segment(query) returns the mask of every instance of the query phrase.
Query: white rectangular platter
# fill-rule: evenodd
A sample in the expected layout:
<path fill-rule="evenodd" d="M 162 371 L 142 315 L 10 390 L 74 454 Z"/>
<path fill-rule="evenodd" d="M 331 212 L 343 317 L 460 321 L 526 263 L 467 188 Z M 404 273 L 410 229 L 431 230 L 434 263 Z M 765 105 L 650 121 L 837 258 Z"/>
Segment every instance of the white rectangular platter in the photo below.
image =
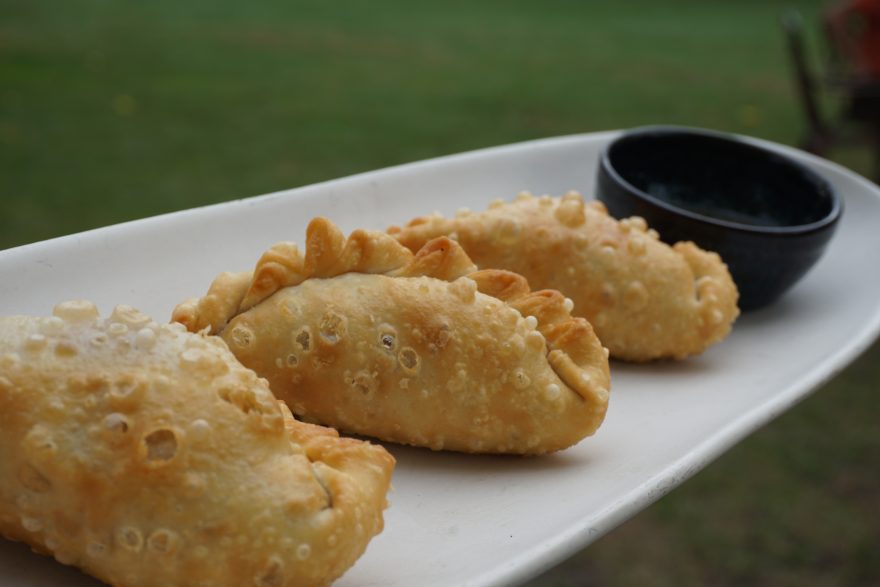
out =
<path fill-rule="evenodd" d="M 612 364 L 612 397 L 607 420 L 595 436 L 566 451 L 540 458 L 508 458 L 459 455 L 388 446 L 398 460 L 385 530 L 337 585 L 341 587 L 367 586 L 482 587 L 518 584 L 566 558 L 673 488 L 766 421 L 778 415 L 844 367 L 872 342 L 880 329 L 880 277 L 876 261 L 880 248 L 880 189 L 838 166 L 787 148 L 761 142 L 809 164 L 832 183 L 845 199 L 844 218 L 827 254 L 805 280 L 774 306 L 742 316 L 728 339 L 701 356 L 683 362 L 642 365 Z M 279 240 L 303 241 L 306 224 L 315 215 L 326 215 L 348 231 L 358 227 L 380 229 L 438 209 L 447 215 L 464 206 L 480 211 L 494 198 L 510 199 L 521 190 L 559 195 L 572 188 L 590 196 L 599 154 L 614 132 L 533 141 L 410 164 L 282 192 L 123 224 L 0 252 L 0 314 L 48 314 L 59 300 L 91 298 L 106 315 L 115 304 L 128 303 L 164 321 L 178 301 L 203 293 L 219 271 L 249 269 L 267 247 Z M 0 541 L 0 584 L 9 587 L 35 587 L 43 585 L 95 586 L 99 583 L 13 543 Z"/>

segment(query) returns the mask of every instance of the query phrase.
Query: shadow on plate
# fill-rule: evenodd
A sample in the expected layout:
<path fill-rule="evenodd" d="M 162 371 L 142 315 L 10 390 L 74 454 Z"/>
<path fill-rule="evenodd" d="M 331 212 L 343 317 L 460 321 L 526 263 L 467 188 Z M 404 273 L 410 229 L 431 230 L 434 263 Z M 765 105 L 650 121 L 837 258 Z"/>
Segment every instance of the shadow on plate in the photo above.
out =
<path fill-rule="evenodd" d="M 52 558 L 32 552 L 29 547 L 23 544 L 6 540 L 0 540 L 0 577 L 3 586 L 8 587 L 106 587 L 105 584 L 84 574 L 76 568 L 60 564 Z"/>
<path fill-rule="evenodd" d="M 550 454 L 535 456 L 465 454 L 445 451 L 433 451 L 429 449 L 384 443 L 385 448 L 394 455 L 398 462 L 398 467 L 405 468 L 411 472 L 454 473 L 457 478 L 468 477 L 478 478 L 511 475 L 543 475 L 551 471 L 586 466 L 590 460 L 589 451 L 575 451 L 568 449 Z M 581 446 L 590 442 L 589 436 L 576 446 Z"/>

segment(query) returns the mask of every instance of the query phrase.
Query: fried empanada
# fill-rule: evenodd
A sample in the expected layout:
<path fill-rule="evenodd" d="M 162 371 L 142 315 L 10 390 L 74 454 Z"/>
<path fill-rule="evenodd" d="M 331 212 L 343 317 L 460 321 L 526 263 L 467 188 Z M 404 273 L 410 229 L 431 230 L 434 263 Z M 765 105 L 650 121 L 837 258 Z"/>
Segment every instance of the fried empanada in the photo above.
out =
<path fill-rule="evenodd" d="M 51 318 L 0 317 L 0 533 L 118 587 L 260 586 L 267 587 L 327 585 L 351 566 L 383 524 L 382 516 L 394 460 L 382 447 L 341 437 L 333 430 L 295 421 L 284 405 L 273 397 L 265 381 L 238 363 L 221 339 L 188 333 L 178 324 L 160 326 L 130 307 L 120 306 L 105 321 L 87 301 L 58 304 Z"/>
<path fill-rule="evenodd" d="M 404 227 L 391 227 L 388 231 L 413 252 L 440 235 L 452 236 L 479 267 L 507 269 L 525 276 L 533 287 L 557 289 L 574 301 L 574 314 L 588 319 L 613 357 L 630 361 L 645 361 L 662 358 L 681 358 L 700 353 L 726 336 L 739 313 L 737 306 L 738 291 L 725 265 L 717 254 L 705 251 L 690 242 L 680 242 L 671 247 L 662 242 L 640 217 L 618 221 L 609 216 L 603 204 L 595 200 L 586 204 L 580 194 L 571 191 L 563 197 L 535 197 L 522 192 L 512 204 L 496 199 L 486 212 L 474 213 L 464 209 L 448 220 L 439 214 L 416 218 Z"/>
<path fill-rule="evenodd" d="M 305 256 L 291 243 L 278 243 L 262 256 L 253 273 L 220 274 L 205 297 L 178 305 L 172 317 L 194 331 L 208 329 L 224 338 L 241 362 L 269 380 L 271 388 L 300 417 L 349 432 L 405 444 L 467 452 L 536 454 L 563 449 L 593 433 L 604 419 L 610 386 L 607 355 L 586 319 L 570 317 L 571 302 L 555 291 L 531 292 L 525 279 L 508 271 L 478 271 L 457 244 L 445 237 L 432 241 L 414 255 L 386 233 L 357 230 L 347 239 L 326 219 L 318 218 L 309 223 Z"/>

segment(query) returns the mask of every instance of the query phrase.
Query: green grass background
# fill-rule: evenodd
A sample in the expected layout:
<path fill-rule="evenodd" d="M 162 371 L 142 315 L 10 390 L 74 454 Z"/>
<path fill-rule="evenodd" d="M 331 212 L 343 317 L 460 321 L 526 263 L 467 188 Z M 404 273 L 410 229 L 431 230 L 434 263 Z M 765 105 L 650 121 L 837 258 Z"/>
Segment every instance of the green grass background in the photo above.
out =
<path fill-rule="evenodd" d="M 399 1 L 152 1 L 104 0 L 60 1 L 2 0 L 0 16 L 0 249 L 126 220 L 278 190 L 404 162 L 527 139 L 660 123 L 705 126 L 795 145 L 804 130 L 777 19 L 786 7 L 798 8 L 814 30 L 820 1 L 703 0 L 606 2 L 569 0 L 409 2 Z M 815 395 L 739 445 L 680 488 L 564 564 L 531 582 L 530 587 L 597 585 L 879 585 L 880 499 L 878 412 L 874 400 L 880 350 L 877 346 Z M 867 174 L 865 153 L 857 150 L 840 154 L 844 163 Z"/>

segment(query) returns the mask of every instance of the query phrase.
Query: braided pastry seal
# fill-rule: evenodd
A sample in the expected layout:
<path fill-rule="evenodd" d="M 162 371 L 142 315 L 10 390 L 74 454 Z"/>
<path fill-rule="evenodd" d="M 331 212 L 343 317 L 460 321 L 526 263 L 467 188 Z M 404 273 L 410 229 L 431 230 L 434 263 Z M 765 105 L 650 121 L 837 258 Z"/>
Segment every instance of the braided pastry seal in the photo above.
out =
<path fill-rule="evenodd" d="M 475 213 L 465 210 L 448 219 L 438 214 L 416 218 L 403 227 L 392 227 L 387 231 L 413 252 L 437 236 L 447 235 L 456 240 L 479 266 L 511 270 L 526 277 L 533 287 L 557 289 L 573 300 L 576 313 L 587 318 L 613 357 L 635 362 L 664 358 L 680 359 L 699 353 L 726 337 L 739 313 L 737 306 L 738 291 L 725 265 L 717 254 L 705 251 L 688 241 L 669 246 L 659 240 L 656 231 L 649 230 L 643 219 L 636 217 L 618 221 L 609 216 L 603 204 L 597 201 L 586 203 L 576 191 L 561 197 L 535 197 L 523 191 L 511 204 L 497 199 L 485 212 Z"/>
<path fill-rule="evenodd" d="M 327 585 L 350 567 L 381 528 L 394 459 L 381 447 L 341 437 L 333 430 L 295 421 L 285 406 L 273 397 L 265 381 L 238 363 L 220 339 L 187 333 L 179 324 L 159 325 L 130 307 L 118 306 L 109 319 L 100 319 L 94 305 L 82 301 L 59 304 L 50 318 L 0 317 L 0 533 L 118 587 L 150 587 L 212 585 L 217 587 Z"/>
<path fill-rule="evenodd" d="M 456 242 L 443 237 L 429 242 L 414 255 L 386 233 L 357 230 L 347 240 L 331 222 L 319 217 L 308 225 L 305 255 L 293 243 L 278 243 L 262 256 L 252 273 L 221 273 L 203 298 L 186 301 L 176 308 L 172 317 L 193 331 L 206 329 L 224 338 L 241 362 L 269 380 L 273 390 L 297 416 L 350 432 L 405 444 L 467 452 L 535 454 L 564 449 L 596 431 L 605 416 L 610 382 L 607 355 L 586 319 L 570 317 L 571 302 L 555 291 L 532 292 L 523 277 L 501 270 L 478 271 Z"/>

